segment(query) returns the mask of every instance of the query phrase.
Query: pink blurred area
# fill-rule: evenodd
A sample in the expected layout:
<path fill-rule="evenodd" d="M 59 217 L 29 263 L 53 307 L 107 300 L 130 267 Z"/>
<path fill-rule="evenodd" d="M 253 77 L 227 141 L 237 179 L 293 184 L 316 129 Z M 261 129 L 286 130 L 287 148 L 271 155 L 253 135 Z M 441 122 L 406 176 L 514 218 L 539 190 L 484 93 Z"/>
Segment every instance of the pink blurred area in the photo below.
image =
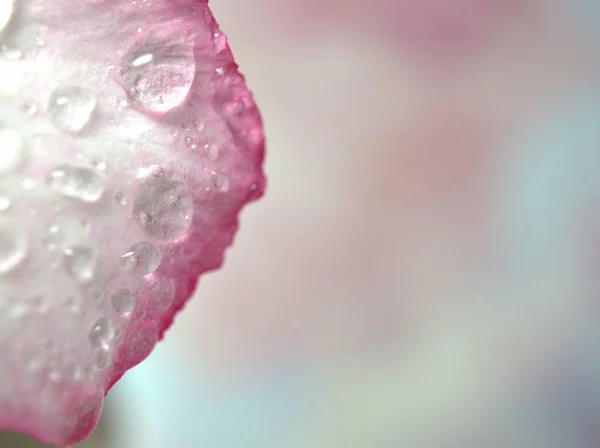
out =
<path fill-rule="evenodd" d="M 213 0 L 213 7 L 263 112 L 267 135 L 269 188 L 265 199 L 243 213 L 240 232 L 222 270 L 202 279 L 196 296 L 149 360 L 126 376 L 111 398 L 120 422 L 110 447 L 313 448 L 597 447 L 600 435 L 600 350 L 594 346 L 597 305 L 597 206 L 600 195 L 600 102 L 593 102 L 599 72 L 593 31 L 574 2 L 555 0 L 326 0 Z"/>

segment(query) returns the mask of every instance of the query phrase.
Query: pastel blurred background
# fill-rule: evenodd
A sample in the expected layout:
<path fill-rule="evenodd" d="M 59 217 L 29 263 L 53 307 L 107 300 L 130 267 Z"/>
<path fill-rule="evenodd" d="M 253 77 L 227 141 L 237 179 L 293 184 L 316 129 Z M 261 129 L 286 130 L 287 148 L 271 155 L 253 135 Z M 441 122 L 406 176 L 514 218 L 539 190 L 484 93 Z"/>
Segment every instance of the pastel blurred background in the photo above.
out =
<path fill-rule="evenodd" d="M 212 5 L 263 112 L 268 140 L 268 194 L 243 212 L 241 230 L 222 270 L 202 278 L 197 294 L 149 359 L 127 375 L 109 395 L 103 425 L 81 448 L 596 448 L 600 446 L 600 70 L 600 2 L 589 0 L 212 0 Z M 0 439 L 1 448 L 40 446 L 5 434 Z"/>

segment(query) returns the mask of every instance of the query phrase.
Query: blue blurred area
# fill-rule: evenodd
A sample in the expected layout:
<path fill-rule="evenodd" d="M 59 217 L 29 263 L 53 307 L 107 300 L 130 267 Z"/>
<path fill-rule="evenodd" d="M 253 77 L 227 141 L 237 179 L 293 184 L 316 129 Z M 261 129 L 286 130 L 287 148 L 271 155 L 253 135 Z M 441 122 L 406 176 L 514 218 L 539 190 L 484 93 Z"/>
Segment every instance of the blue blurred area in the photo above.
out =
<path fill-rule="evenodd" d="M 275 446 L 286 434 L 304 411 L 308 397 L 305 393 L 307 387 L 305 378 L 299 373 L 284 373 L 273 371 L 245 372 L 241 379 L 221 381 L 188 374 L 184 365 L 178 365 L 167 352 L 159 347 L 149 360 L 131 371 L 116 388 L 118 413 L 122 415 L 126 427 L 133 427 L 144 421 L 145 447 L 181 446 L 186 447 L 201 446 L 219 448 L 236 448 L 242 446 Z"/>

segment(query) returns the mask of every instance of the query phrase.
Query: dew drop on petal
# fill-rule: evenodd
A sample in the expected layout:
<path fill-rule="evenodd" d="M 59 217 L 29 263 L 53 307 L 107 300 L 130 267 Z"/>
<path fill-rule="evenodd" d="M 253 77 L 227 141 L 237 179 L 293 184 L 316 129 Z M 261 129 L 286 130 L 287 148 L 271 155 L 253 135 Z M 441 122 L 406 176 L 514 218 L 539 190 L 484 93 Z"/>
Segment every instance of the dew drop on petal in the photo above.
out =
<path fill-rule="evenodd" d="M 129 314 L 133 310 L 135 306 L 135 296 L 128 289 L 122 289 L 117 291 L 112 295 L 111 300 L 112 305 L 114 309 L 118 314 L 125 315 Z"/>
<path fill-rule="evenodd" d="M 121 263 L 123 269 L 143 275 L 147 275 L 155 271 L 160 265 L 162 255 L 160 250 L 154 244 L 146 242 L 139 242 L 130 247 L 129 250 L 122 256 Z"/>
<path fill-rule="evenodd" d="M 175 296 L 175 288 L 174 281 L 170 278 L 162 278 L 154 281 L 149 285 L 148 292 L 148 296 L 149 304 L 156 309 L 163 311 L 169 308 L 173 303 Z"/>
<path fill-rule="evenodd" d="M 55 89 L 51 94 L 48 105 L 48 111 L 53 125 L 59 130 L 68 133 L 79 133 L 88 125 L 91 120 L 93 112 L 96 107 L 96 98 L 92 92 L 84 88 L 76 86 L 69 86 Z"/>
<path fill-rule="evenodd" d="M 115 332 L 113 324 L 111 320 L 107 317 L 102 317 L 95 321 L 90 330 L 89 334 L 89 338 L 91 343 L 96 346 L 101 347 L 108 345 L 115 336 Z"/>
<path fill-rule="evenodd" d="M 96 171 L 89 168 L 70 165 L 62 165 L 52 170 L 47 177 L 47 183 L 53 190 L 66 197 L 80 200 L 84 202 L 94 202 L 100 200 L 105 188 L 103 177 Z"/>
<path fill-rule="evenodd" d="M 83 283 L 91 281 L 93 279 L 95 272 L 95 258 L 91 249 L 84 247 L 69 247 L 64 250 L 63 255 L 63 264 L 66 271 L 69 275 L 78 281 Z"/>
<path fill-rule="evenodd" d="M 110 352 L 103 347 L 96 352 L 95 367 L 101 370 L 102 370 L 107 368 L 110 364 L 111 360 Z"/>
<path fill-rule="evenodd" d="M 158 340 L 158 332 L 157 328 L 153 326 L 148 326 L 150 327 L 143 328 L 133 333 L 125 346 L 124 359 L 126 363 L 130 368 L 138 364 L 148 357 L 154 348 Z"/>
<path fill-rule="evenodd" d="M 16 225 L 9 223 L 0 221 L 0 275 L 7 274 L 20 265 L 26 257 L 28 250 L 28 239 L 24 230 Z"/>
<path fill-rule="evenodd" d="M 150 178 L 142 184 L 134 201 L 133 210 L 141 226 L 148 235 L 165 241 L 176 240 L 185 235 L 191 225 L 194 209 L 193 200 L 185 183 L 164 178 Z"/>
<path fill-rule="evenodd" d="M 132 48 L 121 60 L 121 81 L 131 103 L 141 111 L 151 114 L 161 114 L 169 111 L 184 103 L 190 91 L 195 77 L 196 65 L 194 51 L 192 45 L 177 44 L 166 41 L 145 41 Z"/>

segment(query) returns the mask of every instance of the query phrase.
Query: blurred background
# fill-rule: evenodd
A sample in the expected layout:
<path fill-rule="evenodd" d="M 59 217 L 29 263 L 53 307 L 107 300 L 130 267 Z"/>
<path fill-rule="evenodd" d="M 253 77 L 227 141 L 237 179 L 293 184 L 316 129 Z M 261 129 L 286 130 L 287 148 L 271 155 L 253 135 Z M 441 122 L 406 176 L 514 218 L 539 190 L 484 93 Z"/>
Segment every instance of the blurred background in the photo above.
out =
<path fill-rule="evenodd" d="M 110 392 L 102 425 L 82 447 L 141 448 L 595 448 L 600 447 L 600 348 L 599 303 L 600 241 L 600 3 L 591 0 L 211 0 L 214 12 L 226 33 L 264 116 L 269 150 L 266 165 L 270 185 L 266 197 L 243 212 L 241 230 L 222 270 L 202 278 L 197 294 L 150 358 L 132 371 Z M 0 434 L 0 448 L 40 447 L 31 440 Z"/>

